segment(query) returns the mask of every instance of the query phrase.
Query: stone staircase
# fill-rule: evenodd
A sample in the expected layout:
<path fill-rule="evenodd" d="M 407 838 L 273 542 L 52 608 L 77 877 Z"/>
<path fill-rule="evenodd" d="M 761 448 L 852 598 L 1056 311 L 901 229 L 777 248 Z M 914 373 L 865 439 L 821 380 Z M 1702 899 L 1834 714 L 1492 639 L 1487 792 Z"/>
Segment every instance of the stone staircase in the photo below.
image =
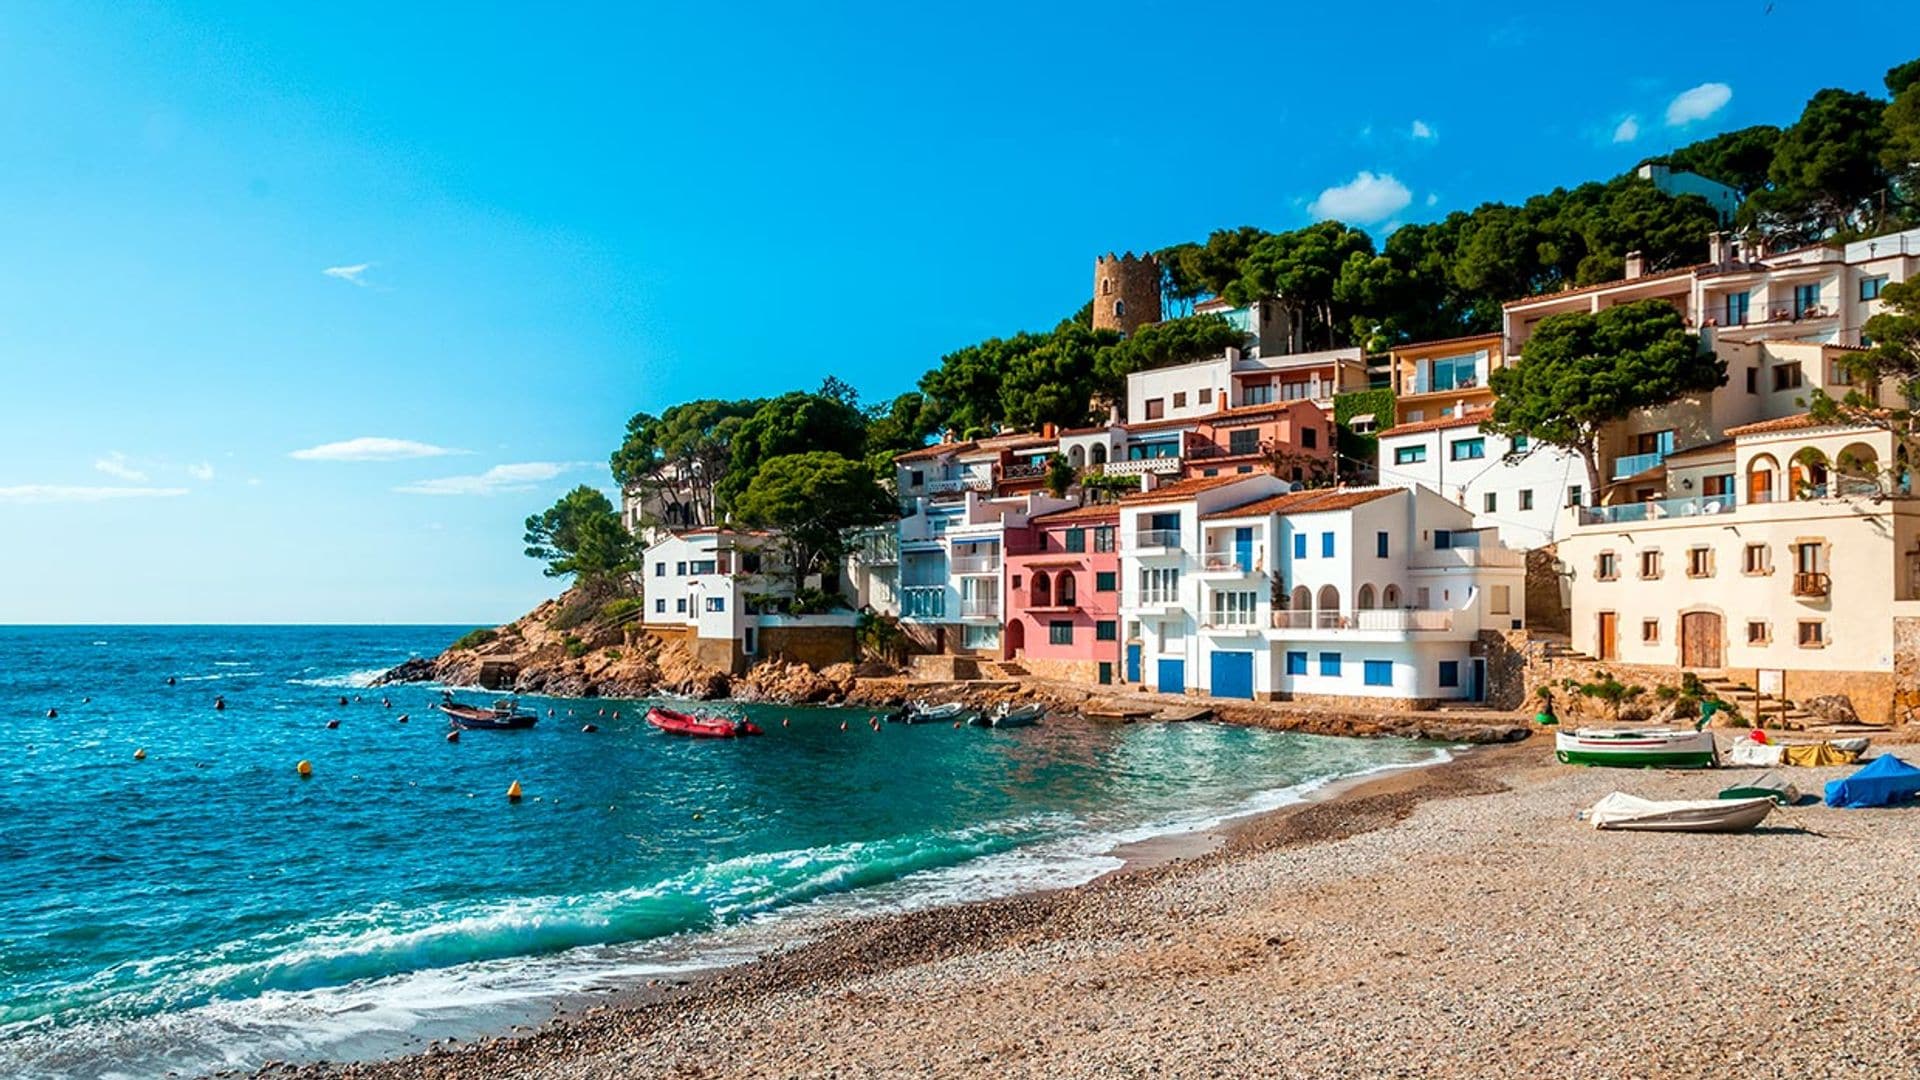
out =
<path fill-rule="evenodd" d="M 1701 677 L 1701 684 L 1715 695 L 1733 705 L 1745 718 L 1752 720 L 1757 712 L 1764 726 L 1796 730 L 1831 727 L 1825 720 L 1806 711 L 1795 702 L 1766 693 L 1758 693 L 1746 683 L 1722 675 Z"/>
<path fill-rule="evenodd" d="M 1000 680 L 1013 680 L 1025 678 L 1030 674 L 1027 668 L 1018 661 L 980 661 L 980 667 L 983 677 Z"/>

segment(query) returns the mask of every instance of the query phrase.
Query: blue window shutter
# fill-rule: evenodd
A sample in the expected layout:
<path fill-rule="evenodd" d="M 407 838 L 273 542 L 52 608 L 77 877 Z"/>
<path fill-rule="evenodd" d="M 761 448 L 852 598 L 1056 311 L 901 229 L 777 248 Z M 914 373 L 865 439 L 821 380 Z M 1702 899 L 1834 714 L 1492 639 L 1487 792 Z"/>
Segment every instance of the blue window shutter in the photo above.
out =
<path fill-rule="evenodd" d="M 1303 533 L 1296 533 L 1293 538 L 1294 542 L 1294 557 L 1298 559 L 1303 559 L 1307 557 L 1307 536 Z"/>
<path fill-rule="evenodd" d="M 1377 533 L 1377 556 L 1381 558 L 1385 558 L 1389 557 L 1389 550 L 1390 544 L 1388 532 L 1382 531 Z"/>
<path fill-rule="evenodd" d="M 1308 671 L 1307 653 L 1303 651 L 1289 651 L 1286 655 L 1286 674 L 1291 675 L 1306 675 Z"/>
<path fill-rule="evenodd" d="M 1384 686 L 1389 687 L 1393 685 L 1392 670 L 1392 662 L 1385 660 L 1366 660 L 1364 664 L 1364 684 L 1368 686 Z"/>
<path fill-rule="evenodd" d="M 1341 676 L 1341 666 L 1342 654 L 1338 652 L 1322 652 L 1319 656 L 1319 674 L 1323 676 L 1336 677 Z"/>
<path fill-rule="evenodd" d="M 1333 557 L 1335 552 L 1335 544 L 1334 533 L 1330 532 L 1323 532 L 1321 535 L 1321 546 L 1322 556 L 1329 558 Z"/>

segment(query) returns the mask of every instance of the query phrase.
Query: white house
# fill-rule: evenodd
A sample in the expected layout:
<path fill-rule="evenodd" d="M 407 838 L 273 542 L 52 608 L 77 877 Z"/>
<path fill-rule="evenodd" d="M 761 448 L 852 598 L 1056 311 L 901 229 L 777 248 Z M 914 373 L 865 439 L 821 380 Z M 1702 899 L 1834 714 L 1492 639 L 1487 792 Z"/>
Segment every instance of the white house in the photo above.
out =
<path fill-rule="evenodd" d="M 851 660 L 856 613 L 848 609 L 796 614 L 790 610 L 795 588 L 771 533 L 708 528 L 667 534 L 646 549 L 643 559 L 643 627 L 659 635 L 685 638 L 698 661 L 737 673 L 761 656 L 779 653 L 816 663 Z"/>
<path fill-rule="evenodd" d="M 1496 530 L 1502 542 L 1521 549 L 1552 544 L 1561 525 L 1560 508 L 1592 502 L 1585 466 L 1578 455 L 1552 446 L 1536 445 L 1483 431 L 1479 425 L 1483 411 L 1399 425 L 1379 435 L 1378 477 L 1383 485 L 1422 485 L 1472 514 L 1474 527 Z"/>

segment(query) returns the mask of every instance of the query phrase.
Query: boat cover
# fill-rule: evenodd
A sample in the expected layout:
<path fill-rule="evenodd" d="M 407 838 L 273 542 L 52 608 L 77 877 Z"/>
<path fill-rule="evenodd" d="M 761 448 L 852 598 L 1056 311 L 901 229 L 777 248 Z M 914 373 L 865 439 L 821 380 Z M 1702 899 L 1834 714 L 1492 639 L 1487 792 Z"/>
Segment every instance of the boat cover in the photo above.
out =
<path fill-rule="evenodd" d="M 1882 754 L 1849 777 L 1829 782 L 1825 789 L 1826 803 L 1831 806 L 1849 808 L 1886 806 L 1910 800 L 1920 793 L 1920 771 L 1892 754 Z"/>
<path fill-rule="evenodd" d="M 1828 742 L 1809 745 L 1786 745 L 1781 747 L 1780 764 L 1792 766 L 1838 766 L 1851 764 L 1858 760 L 1859 752 L 1843 750 Z"/>
<path fill-rule="evenodd" d="M 1648 800 L 1620 792 L 1613 792 L 1596 803 L 1586 814 L 1595 829 L 1633 829 L 1659 831 L 1733 831 L 1751 828 L 1763 820 L 1774 804 L 1770 797 L 1720 800 L 1662 801 Z"/>
<path fill-rule="evenodd" d="M 1765 744 L 1742 738 L 1735 741 L 1731 746 L 1728 756 L 1729 763 L 1735 765 L 1769 767 L 1781 764 L 1783 746 L 1777 745 Z"/>
<path fill-rule="evenodd" d="M 1794 784 L 1781 773 L 1766 771 L 1724 789 L 1719 794 L 1720 799 L 1772 798 L 1778 805 L 1790 805 L 1798 800 L 1799 794 Z"/>

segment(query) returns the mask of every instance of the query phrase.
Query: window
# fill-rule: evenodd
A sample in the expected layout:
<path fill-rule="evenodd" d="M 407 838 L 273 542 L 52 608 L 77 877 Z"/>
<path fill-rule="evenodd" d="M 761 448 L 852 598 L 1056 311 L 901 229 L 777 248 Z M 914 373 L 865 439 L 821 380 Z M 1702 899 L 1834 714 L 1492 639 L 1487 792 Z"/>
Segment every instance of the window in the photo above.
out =
<path fill-rule="evenodd" d="M 1859 286 L 1859 299 L 1864 302 L 1878 299 L 1889 279 L 1886 274 L 1861 279 Z"/>
<path fill-rule="evenodd" d="M 716 560 L 712 559 L 693 560 L 689 565 L 692 576 L 713 575 L 716 571 Z"/>
<path fill-rule="evenodd" d="M 1659 639 L 1659 619 L 1643 619 L 1642 626 L 1642 643 L 1657 643 Z"/>
<path fill-rule="evenodd" d="M 1307 533 L 1301 532 L 1293 535 L 1293 558 L 1298 559 L 1305 559 L 1307 555 Z"/>
<path fill-rule="evenodd" d="M 1117 572 L 1111 571 L 1104 571 L 1095 573 L 1095 587 L 1097 592 L 1113 592 L 1117 590 Z"/>
<path fill-rule="evenodd" d="M 1595 574 L 1596 580 L 1605 581 L 1615 580 L 1618 575 L 1617 556 L 1612 551 L 1603 551 L 1597 556 Z"/>
<path fill-rule="evenodd" d="M 986 650 L 998 648 L 1000 643 L 1000 627 L 996 625 L 969 624 L 963 627 L 962 638 L 962 647 L 971 650 Z"/>
<path fill-rule="evenodd" d="M 1438 685 L 1443 688 L 1457 688 L 1459 684 L 1459 662 L 1455 660 L 1445 660 L 1438 663 Z"/>
<path fill-rule="evenodd" d="M 1173 603 L 1179 600 L 1179 568 L 1142 568 L 1140 572 L 1141 602 L 1147 604 Z"/>
<path fill-rule="evenodd" d="M 925 479 L 924 470 L 911 470 L 909 476 L 909 484 L 913 487 L 919 487 L 924 485 Z"/>
<path fill-rule="evenodd" d="M 1274 391 L 1271 383 L 1261 385 L 1248 385 L 1243 388 L 1242 399 L 1242 406 L 1260 405 L 1273 403 Z"/>
<path fill-rule="evenodd" d="M 1363 667 L 1363 681 L 1365 686 L 1391 687 L 1393 682 L 1392 676 L 1393 666 L 1391 661 L 1383 660 L 1365 660 Z"/>
<path fill-rule="evenodd" d="M 1757 394 L 1758 367 L 1748 367 L 1745 372 L 1746 392 L 1750 394 Z"/>
<path fill-rule="evenodd" d="M 1049 622 L 1049 643 L 1053 645 L 1072 645 L 1074 624 L 1070 621 L 1057 620 Z"/>
<path fill-rule="evenodd" d="M 1803 383 L 1803 377 L 1801 365 L 1797 362 L 1777 365 L 1773 369 L 1773 391 L 1780 392 L 1800 388 Z"/>
<path fill-rule="evenodd" d="M 750 655 L 757 653 L 757 627 L 744 627 L 743 632 L 743 640 L 742 649 L 743 653 Z"/>
<path fill-rule="evenodd" d="M 714 596 L 706 598 L 705 609 L 708 612 L 718 613 L 726 611 L 725 601 L 725 597 L 721 596 Z"/>
<path fill-rule="evenodd" d="M 1109 642 L 1117 640 L 1117 622 L 1112 620 L 1102 620 L 1095 623 L 1096 641 Z"/>
<path fill-rule="evenodd" d="M 686 614 L 689 610 L 689 600 L 685 597 L 676 598 L 676 613 L 681 614 Z"/>
<path fill-rule="evenodd" d="M 1285 659 L 1286 669 L 1286 674 L 1290 676 L 1308 674 L 1308 654 L 1303 651 L 1288 651 Z"/>
<path fill-rule="evenodd" d="M 1657 549 L 1641 551 L 1639 573 L 1641 578 L 1649 580 L 1658 579 L 1661 575 L 1661 552 Z"/>
<path fill-rule="evenodd" d="M 666 562 L 655 562 L 655 577 L 664 577 L 666 573 Z"/>
<path fill-rule="evenodd" d="M 654 611 L 658 614 L 664 614 L 666 609 L 666 602 L 664 598 L 657 598 L 655 601 Z"/>
<path fill-rule="evenodd" d="M 1518 494 L 1518 508 L 1522 511 L 1530 511 L 1534 509 L 1534 493 L 1532 489 L 1521 489 Z"/>
<path fill-rule="evenodd" d="M 1568 489 L 1567 502 L 1567 506 L 1572 507 L 1580 507 L 1584 505 L 1583 500 L 1583 489 L 1581 485 L 1570 485 Z"/>
<path fill-rule="evenodd" d="M 1424 444 L 1415 446 L 1405 446 L 1396 448 L 1394 454 L 1395 464 L 1401 465 L 1422 463 L 1426 461 L 1427 448 Z"/>
<path fill-rule="evenodd" d="M 1203 388 L 1198 391 L 1197 400 L 1199 404 L 1204 405 L 1212 403 L 1212 394 L 1213 392 L 1211 388 Z"/>
<path fill-rule="evenodd" d="M 1518 453 L 1524 452 L 1530 447 L 1530 440 L 1528 436 L 1522 435 L 1517 435 L 1512 437 L 1511 442 L 1511 448 L 1513 452 Z"/>
<path fill-rule="evenodd" d="M 1484 512 L 1489 514 L 1497 512 L 1497 494 L 1493 492 L 1486 492 L 1483 497 Z"/>
<path fill-rule="evenodd" d="M 1492 586 L 1490 592 L 1490 614 L 1503 615 L 1511 614 L 1511 586 L 1502 584 Z"/>
<path fill-rule="evenodd" d="M 1094 529 L 1093 533 L 1094 551 L 1098 553 L 1109 553 L 1115 551 L 1115 528 L 1111 526 L 1099 526 Z"/>
<path fill-rule="evenodd" d="M 1749 292 L 1729 293 L 1725 298 L 1723 326 L 1739 326 L 1746 324 L 1749 314 L 1751 297 Z"/>
<path fill-rule="evenodd" d="M 1433 534 L 1435 550 L 1447 550 L 1453 548 L 1453 531 L 1445 529 L 1435 529 Z"/>
<path fill-rule="evenodd" d="M 1210 594 L 1210 612 L 1207 623 L 1212 626 L 1251 626 L 1255 624 L 1258 597 L 1257 593 L 1250 591 L 1235 591 L 1231 592 L 1215 591 Z"/>
<path fill-rule="evenodd" d="M 1300 433 L 1301 445 L 1307 449 L 1313 449 L 1317 447 L 1317 430 L 1310 427 L 1302 428 Z"/>
<path fill-rule="evenodd" d="M 1236 455 L 1244 455 L 1257 453 L 1259 449 L 1259 430 L 1250 428 L 1231 431 L 1229 435 L 1229 453 Z"/>
<path fill-rule="evenodd" d="M 1483 437 L 1474 437 L 1456 440 L 1451 445 L 1450 455 L 1453 460 L 1467 460 L 1485 458 L 1485 442 Z"/>
<path fill-rule="evenodd" d="M 1803 620 L 1798 623 L 1798 641 L 1800 646 L 1804 648 L 1821 648 L 1827 643 L 1824 632 L 1824 620 Z"/>
<path fill-rule="evenodd" d="M 1324 677 L 1340 677 L 1341 671 L 1342 654 L 1338 652 L 1321 652 L 1319 656 L 1319 674 Z"/>
<path fill-rule="evenodd" d="M 1086 549 L 1086 531 L 1081 528 L 1072 528 L 1065 531 L 1065 551 L 1072 553 L 1083 553 Z"/>
<path fill-rule="evenodd" d="M 1126 309 L 1124 300 L 1115 300 L 1113 304 L 1113 313 L 1116 318 L 1124 318 Z"/>
<path fill-rule="evenodd" d="M 1187 392 L 1175 392 L 1172 396 L 1172 407 L 1177 409 L 1186 407 L 1187 403 Z"/>
<path fill-rule="evenodd" d="M 1429 370 L 1428 390 L 1438 391 L 1471 388 L 1478 385 L 1477 374 L 1479 362 L 1487 354 L 1481 353 L 1434 359 L 1428 362 Z"/>
<path fill-rule="evenodd" d="M 1145 401 L 1145 409 L 1146 419 L 1151 420 L 1163 418 L 1165 413 L 1165 404 L 1163 399 L 1156 398 Z"/>
<path fill-rule="evenodd" d="M 1335 553 L 1335 535 L 1331 532 L 1321 532 L 1321 551 L 1322 557 L 1329 558 L 1333 557 Z"/>
<path fill-rule="evenodd" d="M 1746 640 L 1749 645 L 1765 645 L 1771 642 L 1770 622 L 1762 620 L 1749 620 L 1746 625 Z"/>
<path fill-rule="evenodd" d="M 1689 549 L 1687 574 L 1691 578 L 1703 578 L 1712 576 L 1714 567 L 1712 548 L 1704 546 L 1697 546 Z"/>
<path fill-rule="evenodd" d="M 1772 572 L 1769 546 L 1761 543 L 1750 543 L 1745 546 L 1743 554 L 1743 573 L 1750 575 L 1766 575 Z"/>
<path fill-rule="evenodd" d="M 1821 287 L 1817 282 L 1812 284 L 1796 285 L 1794 289 L 1793 317 L 1797 319 L 1804 317 L 1819 308 Z"/>
<path fill-rule="evenodd" d="M 687 575 L 688 564 L 684 561 L 680 561 L 676 563 L 676 575 L 683 577 Z"/>
<path fill-rule="evenodd" d="M 1376 533 L 1376 555 L 1380 558 L 1389 558 L 1390 548 L 1389 532 L 1381 531 Z"/>

